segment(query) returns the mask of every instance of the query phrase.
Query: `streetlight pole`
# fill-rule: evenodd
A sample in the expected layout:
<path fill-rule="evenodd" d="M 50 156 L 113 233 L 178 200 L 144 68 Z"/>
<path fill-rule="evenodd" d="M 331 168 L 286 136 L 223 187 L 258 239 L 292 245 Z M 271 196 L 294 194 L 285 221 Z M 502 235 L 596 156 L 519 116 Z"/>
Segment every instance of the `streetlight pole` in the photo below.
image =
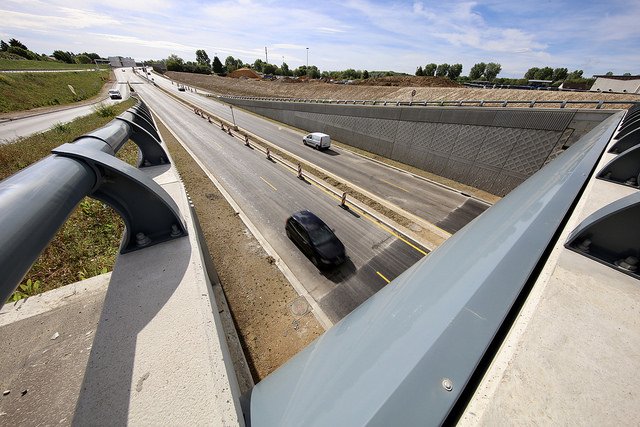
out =
<path fill-rule="evenodd" d="M 308 61 L 309 49 L 307 46 L 306 51 L 306 58 L 307 56 L 306 65 L 308 71 Z"/>

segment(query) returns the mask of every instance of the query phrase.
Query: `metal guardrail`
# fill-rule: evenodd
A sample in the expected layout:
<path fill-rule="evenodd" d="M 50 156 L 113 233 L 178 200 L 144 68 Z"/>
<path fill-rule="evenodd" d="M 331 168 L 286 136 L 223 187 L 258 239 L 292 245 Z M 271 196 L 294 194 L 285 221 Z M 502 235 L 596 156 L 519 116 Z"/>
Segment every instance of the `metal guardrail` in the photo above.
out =
<path fill-rule="evenodd" d="M 77 205 L 87 195 L 107 203 L 125 219 L 126 231 L 121 247 L 121 254 L 158 243 L 187 235 L 185 223 L 176 204 L 164 190 L 143 172 L 116 158 L 115 153 L 130 139 L 138 145 L 140 153 L 139 168 L 169 164 L 169 160 L 160 143 L 160 139 L 147 107 L 142 102 L 117 117 L 105 126 L 53 150 L 53 154 L 0 182 L 0 210 L 1 214 L 0 241 L 0 308 L 12 294 L 33 263 Z"/>
<path fill-rule="evenodd" d="M 245 413 L 251 426 L 272 425 L 440 425 L 454 420 L 456 408 L 463 408 L 472 391 L 466 390 L 468 384 L 479 377 L 494 355 L 495 338 L 508 330 L 512 312 L 517 310 L 545 262 L 549 248 L 555 244 L 558 230 L 570 213 L 624 114 L 619 112 L 604 121 L 558 157 L 430 254 L 377 293 L 288 362 L 255 386 L 244 400 Z"/>
<path fill-rule="evenodd" d="M 622 106 L 631 105 L 640 105 L 640 101 L 584 101 L 562 100 L 537 100 L 521 101 L 499 100 L 471 100 L 449 101 L 404 101 L 382 100 L 344 100 L 322 99 L 282 98 L 278 98 L 218 95 L 212 95 L 219 98 L 226 99 L 232 99 L 285 102 L 300 103 L 359 105 L 398 106 L 418 106 L 461 107 L 465 106 L 486 107 L 492 106 L 505 107 L 518 105 L 522 105 L 532 109 L 537 105 L 558 105 L 558 108 L 563 109 L 569 105 L 592 105 L 596 109 L 600 109 L 605 105 L 618 105 Z"/>

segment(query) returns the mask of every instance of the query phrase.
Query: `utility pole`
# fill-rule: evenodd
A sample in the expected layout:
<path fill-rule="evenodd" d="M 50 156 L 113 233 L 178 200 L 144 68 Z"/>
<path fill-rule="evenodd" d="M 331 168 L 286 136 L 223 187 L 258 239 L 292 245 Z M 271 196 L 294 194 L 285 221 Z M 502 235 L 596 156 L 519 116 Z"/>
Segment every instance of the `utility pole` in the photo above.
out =
<path fill-rule="evenodd" d="M 268 59 L 267 48 L 265 45 L 265 62 L 268 63 Z"/>
<path fill-rule="evenodd" d="M 308 73 L 309 60 L 308 62 L 309 49 L 307 46 L 306 51 L 306 55 L 307 59 L 306 62 L 307 71 Z"/>

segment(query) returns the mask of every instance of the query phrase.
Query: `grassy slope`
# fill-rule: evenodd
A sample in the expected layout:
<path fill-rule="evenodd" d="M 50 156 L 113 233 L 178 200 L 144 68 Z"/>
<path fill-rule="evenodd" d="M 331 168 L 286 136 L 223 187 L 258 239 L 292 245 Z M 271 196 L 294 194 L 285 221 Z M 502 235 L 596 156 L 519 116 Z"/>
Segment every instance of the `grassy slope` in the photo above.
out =
<path fill-rule="evenodd" d="M 58 287 L 111 270 L 114 263 L 124 226 L 123 222 L 115 211 L 102 203 L 86 197 L 75 210 L 24 278 L 23 284 L 29 279 L 42 281 L 41 292 Z M 113 116 L 102 117 L 95 113 L 79 118 L 68 124 L 57 126 L 51 130 L 8 145 L 0 145 L 0 181 L 14 173 L 47 156 L 53 148 L 104 125 L 113 119 Z M 118 153 L 118 157 L 133 165 L 137 158 L 137 147 L 129 141 Z M 114 115 L 119 114 L 136 103 L 132 99 L 113 106 Z"/>
<path fill-rule="evenodd" d="M 95 68 L 95 64 L 70 64 L 54 61 L 18 60 L 0 59 L 0 70 L 64 70 L 93 69 Z M 109 65 L 100 65 L 101 68 L 108 69 Z"/>
<path fill-rule="evenodd" d="M 109 78 L 109 71 L 101 71 L 99 72 L 67 72 L 45 73 L 0 73 L 0 112 L 22 111 L 44 106 L 67 104 L 90 98 L 98 94 L 104 84 Z M 76 94 L 72 93 L 68 85 L 73 87 Z"/>

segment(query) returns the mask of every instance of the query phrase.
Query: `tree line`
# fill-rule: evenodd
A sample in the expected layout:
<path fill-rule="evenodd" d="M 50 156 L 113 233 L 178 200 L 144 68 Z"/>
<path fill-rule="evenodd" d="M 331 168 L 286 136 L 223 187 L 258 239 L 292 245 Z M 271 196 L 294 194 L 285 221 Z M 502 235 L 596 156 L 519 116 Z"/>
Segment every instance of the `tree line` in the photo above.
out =
<path fill-rule="evenodd" d="M 0 40 L 0 52 L 4 53 L 1 57 L 12 59 L 23 59 L 42 61 L 50 61 L 51 59 L 47 54 L 38 54 L 28 49 L 26 45 L 14 38 L 11 38 L 8 43 L 3 40 Z M 92 63 L 96 59 L 101 59 L 100 54 L 83 52 L 79 54 L 75 54 L 71 52 L 59 50 L 55 50 L 52 55 L 56 60 L 67 63 L 74 64 L 87 64 Z"/>
<path fill-rule="evenodd" d="M 377 77 L 383 75 L 393 75 L 398 74 L 388 71 L 370 72 L 366 70 L 347 69 L 340 71 L 322 71 L 315 65 L 302 65 L 292 70 L 285 61 L 280 65 L 272 64 L 257 58 L 253 63 L 246 63 L 239 58 L 228 56 L 223 63 L 216 54 L 212 61 L 204 49 L 197 49 L 196 54 L 196 61 L 186 61 L 174 54 L 163 60 L 149 60 L 144 62 L 161 70 L 208 74 L 226 75 L 240 68 L 249 68 L 257 72 L 267 75 L 299 77 L 307 76 L 312 79 L 325 78 L 323 79 L 345 80 L 366 79 L 370 77 Z"/>

